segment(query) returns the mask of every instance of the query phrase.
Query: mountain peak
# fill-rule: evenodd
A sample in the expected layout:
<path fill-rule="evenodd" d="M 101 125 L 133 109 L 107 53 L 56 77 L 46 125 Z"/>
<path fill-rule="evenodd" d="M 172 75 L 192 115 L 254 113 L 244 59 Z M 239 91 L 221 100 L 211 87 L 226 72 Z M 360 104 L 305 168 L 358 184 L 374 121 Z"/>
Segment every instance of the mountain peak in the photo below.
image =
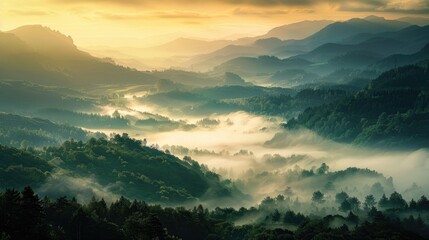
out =
<path fill-rule="evenodd" d="M 40 25 L 24 25 L 8 32 L 16 36 L 36 51 L 41 53 L 48 54 L 54 53 L 58 51 L 64 52 L 68 52 L 70 54 L 75 54 L 79 52 L 73 42 L 72 38 L 69 36 L 67 36 L 56 30 Z"/>

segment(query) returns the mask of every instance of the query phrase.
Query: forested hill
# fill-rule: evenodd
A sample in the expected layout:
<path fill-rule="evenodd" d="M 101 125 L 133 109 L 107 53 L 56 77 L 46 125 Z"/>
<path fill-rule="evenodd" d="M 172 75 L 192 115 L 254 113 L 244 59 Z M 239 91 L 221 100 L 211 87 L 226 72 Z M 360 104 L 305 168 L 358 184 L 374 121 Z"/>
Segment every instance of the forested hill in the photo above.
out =
<path fill-rule="evenodd" d="M 33 118 L 10 114 L 0 112 L 0 144 L 8 146 L 20 148 L 33 147 L 42 147 L 55 145 L 59 145 L 66 140 L 73 138 L 78 141 L 80 140 L 84 141 L 88 140 L 93 136 L 100 136 L 105 135 L 100 133 L 89 133 L 79 128 L 67 125 L 56 124 L 48 120 L 37 118 Z"/>
<path fill-rule="evenodd" d="M 182 160 L 172 155 L 160 151 L 153 147 L 146 147 L 144 142 L 130 138 L 125 134 L 117 135 L 109 140 L 102 138 L 97 139 L 93 138 L 85 143 L 81 141 L 67 141 L 58 147 L 48 147 L 43 150 L 29 152 L 12 148 L 2 147 L 0 152 L 2 161 L 0 168 L 0 178 L 2 183 L 13 173 L 14 184 L 5 185 L 0 188 L 12 187 L 21 188 L 28 185 L 35 186 L 41 186 L 42 191 L 47 194 L 51 193 L 67 195 L 76 195 L 76 189 L 81 188 L 86 191 L 95 186 L 100 186 L 104 191 L 113 196 L 121 195 L 136 199 L 143 199 L 149 202 L 176 203 L 183 203 L 189 201 L 208 199 L 222 199 L 230 197 L 234 194 L 242 194 L 228 181 L 222 182 L 217 174 L 215 174 L 188 157 Z M 76 184 L 71 180 L 67 182 L 63 179 L 91 179 L 91 185 L 85 190 L 85 186 L 80 186 L 79 180 Z M 27 174 L 37 176 L 33 178 L 26 175 Z M 22 162 L 24 158 L 31 160 Z M 37 160 L 40 164 L 34 164 Z M 58 176 L 58 172 L 62 173 Z"/>
<path fill-rule="evenodd" d="M 367 88 L 348 98 L 328 104 L 307 109 L 296 119 L 290 120 L 286 127 L 291 128 L 305 127 L 315 131 L 321 135 L 340 142 L 386 147 L 416 148 L 429 146 L 429 74 L 427 62 L 419 65 L 405 66 L 385 72 L 371 82 Z"/>

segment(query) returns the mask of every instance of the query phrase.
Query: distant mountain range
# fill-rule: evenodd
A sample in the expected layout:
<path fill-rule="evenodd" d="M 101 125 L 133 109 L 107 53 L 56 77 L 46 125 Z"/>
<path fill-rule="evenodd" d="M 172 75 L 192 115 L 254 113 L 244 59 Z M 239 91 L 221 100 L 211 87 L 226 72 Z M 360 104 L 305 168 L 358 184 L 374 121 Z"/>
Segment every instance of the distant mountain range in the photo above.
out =
<path fill-rule="evenodd" d="M 317 31 L 304 38 L 284 38 L 281 33 L 288 33 L 300 25 L 302 28 L 310 26 L 312 22 L 305 22 L 279 27 L 260 37 L 252 39 L 253 42 L 246 42 L 246 44 L 240 44 L 240 42 L 236 42 L 223 48 L 207 54 L 196 56 L 189 60 L 186 64 L 197 69 L 210 69 L 213 65 L 218 65 L 231 59 L 237 57 L 249 57 L 261 55 L 272 55 L 281 58 L 289 57 L 305 53 L 327 43 L 348 44 L 356 44 L 374 37 L 378 34 L 386 32 L 394 32 L 413 25 L 410 23 L 397 20 L 387 20 L 383 18 L 374 16 L 370 16 L 362 19 L 355 18 L 344 22 L 334 22 L 332 23 L 328 21 L 316 22 L 314 26 L 320 26 L 319 32 L 316 27 L 312 29 Z M 357 38 L 361 39 L 357 42 L 351 42 Z"/>
<path fill-rule="evenodd" d="M 0 78 L 7 79 L 31 81 L 40 84 L 47 85 L 76 87 L 89 86 L 104 86 L 114 84 L 138 84 L 155 85 L 162 79 L 170 79 L 179 90 L 190 86 L 212 86 L 221 85 L 226 82 L 225 73 L 234 73 L 246 78 L 256 78 L 283 86 L 295 85 L 325 81 L 327 76 L 349 69 L 356 71 L 364 71 L 368 69 L 378 72 L 397 66 L 413 63 L 413 59 L 424 60 L 427 56 L 424 48 L 429 42 L 429 26 L 411 25 L 416 22 L 425 23 L 425 19 L 410 19 L 388 20 L 373 15 L 362 19 L 355 18 L 342 22 L 320 21 L 306 21 L 277 27 L 260 36 L 235 40 L 219 40 L 211 41 L 180 38 L 168 43 L 146 50 L 162 56 L 164 51 L 174 55 L 184 55 L 183 61 L 172 62 L 189 67 L 193 70 L 214 70 L 208 74 L 173 70 L 163 71 L 143 72 L 116 64 L 112 59 L 95 57 L 79 49 L 70 37 L 48 28 L 37 25 L 25 26 L 6 32 L 0 32 Z"/>

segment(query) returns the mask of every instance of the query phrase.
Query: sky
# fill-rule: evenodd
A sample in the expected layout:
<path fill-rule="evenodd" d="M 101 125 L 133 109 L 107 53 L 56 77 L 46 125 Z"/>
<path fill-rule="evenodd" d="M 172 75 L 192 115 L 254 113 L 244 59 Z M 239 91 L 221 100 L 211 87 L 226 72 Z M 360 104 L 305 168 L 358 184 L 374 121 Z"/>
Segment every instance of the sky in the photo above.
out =
<path fill-rule="evenodd" d="M 115 46 L 127 46 L 156 45 L 180 37 L 190 37 L 204 39 L 235 39 L 239 37 L 260 35 L 276 26 L 306 20 L 328 19 L 333 20 L 344 20 L 354 17 L 363 17 L 373 14 L 392 19 L 404 16 L 429 17 L 429 0 L 195 0 L 191 1 L 187 0 L 0 0 L 0 31 L 7 31 L 22 25 L 35 24 L 41 24 L 66 34 L 72 36 L 78 46 L 106 45 Z"/>

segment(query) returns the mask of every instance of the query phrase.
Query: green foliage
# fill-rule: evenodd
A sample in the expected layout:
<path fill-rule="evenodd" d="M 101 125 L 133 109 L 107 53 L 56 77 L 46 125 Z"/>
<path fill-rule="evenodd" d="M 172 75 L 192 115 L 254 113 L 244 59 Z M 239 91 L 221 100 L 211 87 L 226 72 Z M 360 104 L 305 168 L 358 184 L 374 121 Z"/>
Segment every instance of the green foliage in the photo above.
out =
<path fill-rule="evenodd" d="M 344 216 L 340 215 L 327 215 L 323 217 L 309 217 L 291 210 L 269 209 L 264 206 L 237 209 L 229 208 L 216 208 L 210 211 L 201 205 L 188 209 L 181 207 L 172 208 L 155 205 L 149 205 L 142 201 L 131 201 L 123 197 L 113 202 L 108 206 L 104 200 L 93 198 L 88 204 L 80 204 L 74 199 L 63 197 L 54 200 L 45 197 L 41 202 L 30 187 L 26 187 L 22 193 L 9 189 L 4 192 L 0 193 L 0 216 L 6 221 L 0 221 L 0 231 L 3 239 L 115 239 L 119 240 L 148 239 L 162 239 L 166 240 L 181 239 L 223 239 L 227 240 L 254 239 L 274 240 L 295 239 L 422 239 L 429 236 L 429 229 L 422 216 L 406 215 L 410 209 L 404 209 L 399 212 L 382 212 L 373 207 L 368 211 L 357 215 L 350 212 Z M 259 218 L 256 222 L 240 225 L 233 224 L 238 220 L 261 215 L 266 217 Z M 281 197 L 277 197 L 271 204 L 276 207 L 283 201 Z M 421 215 L 428 212 L 421 211 Z M 294 230 L 288 230 L 291 226 Z M 402 215 L 406 217 L 397 218 Z"/>
<path fill-rule="evenodd" d="M 151 147 L 147 147 L 144 141 L 129 138 L 127 134 L 113 136 L 109 141 L 103 138 L 96 139 L 92 138 L 87 142 L 68 140 L 58 147 L 47 147 L 36 151 L 30 148 L 26 150 L 21 150 L 0 145 L 0 190 L 10 187 L 19 188 L 31 184 L 37 188 L 46 182 L 49 191 L 50 181 L 62 181 L 49 178 L 59 171 L 67 177 L 92 179 L 91 181 L 109 189 L 110 193 L 127 196 L 132 198 L 141 199 L 151 202 L 174 203 L 181 203 L 214 198 L 218 199 L 230 198 L 236 194 L 243 198 L 247 198 L 230 182 L 221 180 L 218 175 L 201 166 L 194 160 L 186 158 L 181 160 L 174 156 L 163 152 Z"/>
<path fill-rule="evenodd" d="M 66 125 L 61 125 L 50 122 L 50 121 L 37 118 L 29 118 L 11 114 L 0 113 L 0 144 L 19 148 L 34 147 L 41 147 L 53 145 L 58 145 L 69 139 L 84 140 L 88 140 L 91 135 L 79 128 Z M 97 134 L 101 136 L 103 134 Z"/>
<path fill-rule="evenodd" d="M 85 127 L 90 128 L 98 128 L 105 129 L 103 128 L 111 129 L 124 129 L 129 127 L 129 120 L 121 116 L 112 116 L 96 114 L 89 114 L 65 110 L 63 109 L 50 108 L 40 110 L 36 113 L 37 115 L 51 120 L 52 121 L 59 122 L 65 124 L 69 124 L 75 126 Z"/>
<path fill-rule="evenodd" d="M 321 135 L 337 141 L 367 145 L 387 147 L 424 147 L 429 143 L 429 130 L 428 126 L 429 112 L 429 73 L 426 68 L 415 66 L 408 66 L 389 71 L 383 74 L 371 83 L 368 88 L 347 99 L 316 107 L 306 109 L 302 114 L 287 127 L 294 128 L 301 126 L 314 130 Z"/>
<path fill-rule="evenodd" d="M 30 152 L 7 147 L 0 145 L 0 189 L 12 188 L 16 188 L 18 189 L 28 185 L 39 186 L 49 177 L 49 172 L 54 168 L 44 160 L 31 154 Z"/>
<path fill-rule="evenodd" d="M 153 202 L 178 202 L 191 201 L 203 197 L 229 197 L 233 192 L 221 183 L 218 176 L 201 168 L 198 164 L 194 164 L 152 148 L 144 146 L 142 141 L 129 138 L 127 134 L 115 135 L 109 140 L 101 139 L 92 139 L 86 143 L 74 141 L 67 141 L 59 147 L 49 147 L 40 155 L 45 158 L 57 158 L 62 160 L 61 167 L 69 170 L 77 177 L 95 177 L 99 183 L 105 186 L 110 185 L 120 186 L 111 189 L 114 193 Z"/>
<path fill-rule="evenodd" d="M 13 113 L 33 113 L 36 109 L 45 108 L 57 108 L 68 109 L 78 111 L 90 111 L 94 109 L 95 101 L 86 95 L 77 91 L 62 87 L 48 87 L 24 81 L 6 80 L 0 78 L 0 111 L 3 111 Z M 32 77 L 29 79 L 33 79 L 33 75 Z"/>
<path fill-rule="evenodd" d="M 300 91 L 294 96 L 283 94 L 273 94 L 249 98 L 238 101 L 239 105 L 243 106 L 243 110 L 253 113 L 287 117 L 294 117 L 307 108 L 316 106 L 342 99 L 348 95 L 347 91 L 332 89 L 305 89 Z"/>

